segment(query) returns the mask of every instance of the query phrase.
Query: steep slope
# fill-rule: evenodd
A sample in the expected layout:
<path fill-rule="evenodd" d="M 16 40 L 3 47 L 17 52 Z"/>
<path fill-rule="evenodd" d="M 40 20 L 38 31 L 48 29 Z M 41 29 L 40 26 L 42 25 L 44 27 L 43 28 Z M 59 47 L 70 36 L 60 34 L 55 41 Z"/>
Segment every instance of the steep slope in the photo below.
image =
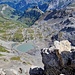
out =
<path fill-rule="evenodd" d="M 38 20 L 38 19 L 41 15 L 43 13 L 40 9 L 36 8 L 31 8 L 26 11 L 24 13 L 20 18 L 18 18 L 19 21 L 28 25 L 29 26 L 33 25 L 36 20 Z"/>
<path fill-rule="evenodd" d="M 26 10 L 26 9 L 33 7 L 33 6 L 37 6 L 47 1 L 46 1 L 43 0 L 41 1 L 41 0 L 18 0 L 16 1 L 16 0 L 12 0 L 11 2 L 10 0 L 2 0 L 0 1 L 0 4 L 8 4 L 10 6 L 16 9 L 16 10 L 21 10 L 22 11 Z M 47 2 L 48 2 L 48 1 Z"/>
<path fill-rule="evenodd" d="M 71 45 L 75 45 L 75 39 L 74 41 L 75 35 L 74 31 L 75 33 L 75 7 L 70 7 L 69 9 L 63 10 L 64 9 L 60 10 L 55 10 L 48 12 L 44 13 L 40 18 L 38 21 L 36 21 L 33 27 L 35 27 L 35 24 L 39 29 L 40 27 L 40 31 L 44 33 L 42 33 L 44 37 L 44 39 L 47 43 L 48 41 L 49 46 L 51 46 L 53 42 L 53 41 L 57 40 L 61 41 L 62 40 L 68 40 L 73 44 Z"/>

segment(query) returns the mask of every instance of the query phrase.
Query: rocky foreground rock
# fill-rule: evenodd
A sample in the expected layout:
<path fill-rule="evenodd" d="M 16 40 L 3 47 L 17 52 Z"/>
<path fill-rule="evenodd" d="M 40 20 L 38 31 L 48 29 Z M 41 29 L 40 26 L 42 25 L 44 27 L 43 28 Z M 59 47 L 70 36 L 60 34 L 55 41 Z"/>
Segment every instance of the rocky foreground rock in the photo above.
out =
<path fill-rule="evenodd" d="M 70 42 L 66 40 L 62 41 L 59 42 L 57 41 L 54 42 L 54 46 L 49 48 L 45 48 L 41 50 L 42 60 L 42 61 L 44 65 L 44 74 L 47 75 L 62 75 L 60 74 L 69 75 L 75 75 L 75 51 L 74 47 L 72 47 Z"/>
<path fill-rule="evenodd" d="M 30 71 L 30 75 L 75 75 L 75 47 L 71 46 L 71 44 L 68 40 L 64 40 L 62 41 L 58 42 L 60 41 L 55 41 L 54 44 L 54 46 L 49 48 L 45 48 L 41 49 L 42 61 L 44 65 L 44 70 L 40 68 L 36 67 L 32 69 L 31 67 Z"/>

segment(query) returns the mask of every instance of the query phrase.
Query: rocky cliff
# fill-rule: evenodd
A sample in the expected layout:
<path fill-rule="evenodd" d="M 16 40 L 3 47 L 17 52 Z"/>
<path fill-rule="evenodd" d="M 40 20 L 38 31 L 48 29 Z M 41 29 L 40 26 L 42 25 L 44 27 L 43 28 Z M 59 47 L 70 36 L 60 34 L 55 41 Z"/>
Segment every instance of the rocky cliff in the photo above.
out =
<path fill-rule="evenodd" d="M 69 41 L 65 40 L 63 41 L 59 41 L 61 42 L 56 41 L 54 42 L 54 46 L 49 48 L 45 48 L 41 50 L 42 60 L 42 61 L 44 65 L 44 74 L 47 75 L 62 75 L 60 74 L 69 75 L 75 75 L 75 48 L 71 46 L 71 43 Z"/>

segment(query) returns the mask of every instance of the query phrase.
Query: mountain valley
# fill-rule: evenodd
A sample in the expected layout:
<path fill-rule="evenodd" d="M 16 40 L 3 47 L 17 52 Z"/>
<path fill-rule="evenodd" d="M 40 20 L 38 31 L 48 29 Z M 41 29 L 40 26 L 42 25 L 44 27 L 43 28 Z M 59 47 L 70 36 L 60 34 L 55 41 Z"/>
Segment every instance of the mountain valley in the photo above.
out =
<path fill-rule="evenodd" d="M 56 75 L 54 74 L 58 75 L 62 73 L 65 73 L 65 75 L 70 75 L 72 74 L 68 73 L 71 68 L 71 73 L 74 73 L 71 75 L 74 75 L 75 73 L 74 74 L 75 69 L 73 69 L 75 65 L 75 55 L 73 55 L 73 54 L 75 51 L 75 12 L 75 4 L 74 2 L 72 3 L 73 0 L 60 0 L 62 1 L 56 0 L 17 0 L 0 0 L 0 74 L 3 75 L 39 75 L 38 72 L 38 67 L 43 69 L 39 69 L 43 72 L 43 70 L 45 74 L 41 74 L 39 71 L 40 75 Z M 65 66 L 67 61 L 69 61 L 68 58 L 70 59 L 73 65 Z M 27 50 L 25 51 L 24 49 L 27 45 L 28 52 Z M 19 49 L 21 46 L 23 50 L 19 50 Z M 61 64 L 61 63 L 63 62 L 63 68 Z M 68 69 L 66 73 L 66 68 Z M 58 52 L 56 52 L 57 50 L 58 48 Z M 58 68 L 56 71 L 56 67 Z M 72 58 L 71 53 L 73 56 Z M 65 49 L 66 47 L 66 51 Z M 64 56 L 65 54 L 65 58 Z M 63 61 L 60 61 L 61 60 Z M 60 63 L 57 63 L 58 62 Z M 59 66 L 56 66 L 57 65 Z M 53 72 L 50 72 L 51 71 Z"/>

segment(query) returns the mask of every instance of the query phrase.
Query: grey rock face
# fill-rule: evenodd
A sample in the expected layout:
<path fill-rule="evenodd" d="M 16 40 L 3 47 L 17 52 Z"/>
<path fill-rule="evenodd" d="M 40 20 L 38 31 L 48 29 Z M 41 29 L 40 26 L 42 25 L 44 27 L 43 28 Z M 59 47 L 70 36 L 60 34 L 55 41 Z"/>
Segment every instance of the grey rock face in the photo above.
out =
<path fill-rule="evenodd" d="M 55 39 L 60 41 L 61 40 L 68 40 L 72 43 L 71 44 L 75 46 L 75 29 L 74 25 L 75 24 L 64 27 L 62 30 L 59 31 L 57 35 L 54 36 Z M 55 38 L 56 37 L 58 38 Z"/>
<path fill-rule="evenodd" d="M 47 75 L 58 75 L 62 74 L 67 75 L 75 75 L 75 51 L 73 50 L 74 51 L 65 50 L 64 51 L 65 47 L 61 53 L 58 52 L 63 48 L 60 47 L 59 51 L 57 48 L 56 50 L 54 46 L 54 50 L 50 50 L 50 48 L 45 48 L 41 50 L 42 60 L 42 61 L 44 65 L 44 74 Z M 65 44 L 66 46 L 66 43 Z"/>
<path fill-rule="evenodd" d="M 75 38 L 74 40 L 75 36 L 75 17 L 73 16 L 75 16 L 74 12 L 75 14 L 75 9 L 74 7 L 72 11 L 72 8 L 68 8 L 70 9 L 58 10 L 56 10 L 48 12 L 45 13 L 40 20 L 37 21 L 38 25 L 39 28 L 40 26 L 40 30 L 44 33 L 42 33 L 44 36 L 44 38 L 47 42 L 47 40 L 50 41 L 50 44 L 49 44 L 51 47 L 51 41 L 52 43 L 56 40 L 60 41 L 63 40 L 69 40 L 74 47 L 75 45 Z"/>

